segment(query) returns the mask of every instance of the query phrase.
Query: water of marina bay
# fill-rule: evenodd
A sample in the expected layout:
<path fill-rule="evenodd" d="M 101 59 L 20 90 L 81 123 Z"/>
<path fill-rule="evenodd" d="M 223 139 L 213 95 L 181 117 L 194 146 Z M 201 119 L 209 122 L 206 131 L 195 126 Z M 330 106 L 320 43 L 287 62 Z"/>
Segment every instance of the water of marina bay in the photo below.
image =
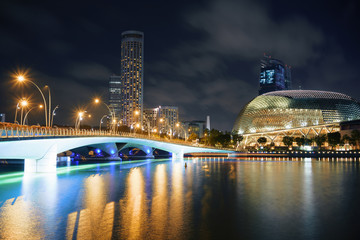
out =
<path fill-rule="evenodd" d="M 58 168 L 57 174 L 26 174 L 12 169 L 0 174 L 0 239 L 358 239 L 360 231 L 360 177 L 358 161 L 337 160 L 298 159 L 291 161 L 287 159 L 265 159 L 192 158 L 183 160 L 175 160 L 163 159 L 89 164 Z"/>

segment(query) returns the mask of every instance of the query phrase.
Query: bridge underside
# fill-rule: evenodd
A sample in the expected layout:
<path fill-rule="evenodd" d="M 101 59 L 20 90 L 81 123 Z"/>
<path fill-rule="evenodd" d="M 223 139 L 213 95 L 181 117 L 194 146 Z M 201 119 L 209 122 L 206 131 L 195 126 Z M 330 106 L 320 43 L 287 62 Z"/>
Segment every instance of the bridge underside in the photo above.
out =
<path fill-rule="evenodd" d="M 137 148 L 146 153 L 147 157 L 152 158 L 154 149 L 159 149 L 171 153 L 173 159 L 183 159 L 184 153 L 207 152 L 230 152 L 222 150 L 205 148 L 201 148 L 171 143 L 152 140 L 131 138 L 115 137 L 71 137 L 67 138 L 54 138 L 34 139 L 20 140 L 4 141 L 0 142 L 0 146 L 2 150 L 0 153 L 0 159 L 25 159 L 25 172 L 56 172 L 57 155 L 70 150 L 87 146 L 96 149 L 100 149 L 108 154 L 109 156 L 118 157 L 118 152 L 126 148 Z"/>

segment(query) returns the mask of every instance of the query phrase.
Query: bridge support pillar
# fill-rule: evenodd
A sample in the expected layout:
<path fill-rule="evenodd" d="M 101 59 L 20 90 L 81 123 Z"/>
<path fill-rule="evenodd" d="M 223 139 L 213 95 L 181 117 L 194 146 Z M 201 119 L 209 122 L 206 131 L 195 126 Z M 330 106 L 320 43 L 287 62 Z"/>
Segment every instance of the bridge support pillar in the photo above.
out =
<path fill-rule="evenodd" d="M 57 156 L 57 146 L 55 143 L 47 152 L 42 158 L 38 159 L 25 159 L 25 163 L 24 170 L 25 173 L 35 173 L 39 172 L 46 173 L 56 172 Z"/>
<path fill-rule="evenodd" d="M 178 152 L 173 152 L 172 155 L 172 160 L 183 160 L 184 156 L 184 152 L 182 151 Z"/>
<path fill-rule="evenodd" d="M 141 150 L 145 152 L 146 154 L 146 158 L 154 158 L 153 151 L 154 153 L 154 149 L 151 147 L 146 146 L 142 146 Z"/>

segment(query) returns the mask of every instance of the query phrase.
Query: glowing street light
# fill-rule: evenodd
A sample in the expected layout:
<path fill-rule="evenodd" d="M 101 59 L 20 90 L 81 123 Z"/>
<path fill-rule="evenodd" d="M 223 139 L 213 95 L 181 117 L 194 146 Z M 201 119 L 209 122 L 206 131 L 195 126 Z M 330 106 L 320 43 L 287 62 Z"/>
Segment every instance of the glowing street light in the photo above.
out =
<path fill-rule="evenodd" d="M 38 85 L 34 83 L 34 82 L 27 78 L 22 74 L 18 74 L 16 77 L 17 81 L 21 83 L 25 82 L 29 82 L 35 86 L 37 88 L 41 95 L 43 99 L 44 104 L 45 120 L 45 125 L 48 126 L 49 126 L 48 118 L 47 113 L 47 105 L 45 97 L 42 91 L 38 86 Z M 50 97 L 50 91 L 49 93 L 49 99 Z M 51 101 L 50 98 L 49 100 Z"/>
<path fill-rule="evenodd" d="M 28 105 L 28 101 L 26 99 L 22 99 L 20 102 L 21 110 L 21 114 L 20 125 L 23 125 L 24 124 L 23 119 L 23 112 L 24 108 Z"/>
<path fill-rule="evenodd" d="M 75 129 L 79 129 L 80 127 L 80 123 L 83 119 L 84 114 L 88 111 L 80 111 L 77 113 L 77 117 L 75 123 Z"/>
<path fill-rule="evenodd" d="M 114 109 L 111 109 L 109 105 L 103 102 L 98 98 L 95 98 L 94 101 L 95 104 L 98 104 L 102 102 L 107 108 L 109 111 L 111 118 L 112 127 L 112 131 L 115 131 L 115 124 L 116 122 Z"/>
<path fill-rule="evenodd" d="M 27 117 L 30 112 L 31 111 L 36 108 L 42 109 L 43 107 L 43 105 L 41 104 L 37 106 L 35 106 L 33 107 L 28 110 L 25 115 L 23 121 L 22 120 L 23 125 L 25 125 Z"/>

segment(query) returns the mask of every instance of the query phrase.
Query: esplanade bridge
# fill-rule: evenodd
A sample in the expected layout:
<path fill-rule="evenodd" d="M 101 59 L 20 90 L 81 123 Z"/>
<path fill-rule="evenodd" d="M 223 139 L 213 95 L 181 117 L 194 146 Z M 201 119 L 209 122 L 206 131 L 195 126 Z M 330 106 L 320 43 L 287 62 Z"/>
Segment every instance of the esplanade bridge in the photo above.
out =
<path fill-rule="evenodd" d="M 146 153 L 148 157 L 152 157 L 154 149 L 158 149 L 172 153 L 172 159 L 181 159 L 187 153 L 228 153 L 232 152 L 228 150 L 194 146 L 190 143 L 177 139 L 166 139 L 153 136 L 148 136 L 134 133 L 91 130 L 67 128 L 55 128 L 36 126 L 28 126 L 9 123 L 0 123 L 0 159 L 24 159 L 24 172 L 56 172 L 57 158 L 58 155 L 67 151 L 86 146 L 90 146 L 98 148 L 105 152 L 110 156 L 117 156 L 120 151 L 125 148 L 134 147 L 138 148 Z"/>

